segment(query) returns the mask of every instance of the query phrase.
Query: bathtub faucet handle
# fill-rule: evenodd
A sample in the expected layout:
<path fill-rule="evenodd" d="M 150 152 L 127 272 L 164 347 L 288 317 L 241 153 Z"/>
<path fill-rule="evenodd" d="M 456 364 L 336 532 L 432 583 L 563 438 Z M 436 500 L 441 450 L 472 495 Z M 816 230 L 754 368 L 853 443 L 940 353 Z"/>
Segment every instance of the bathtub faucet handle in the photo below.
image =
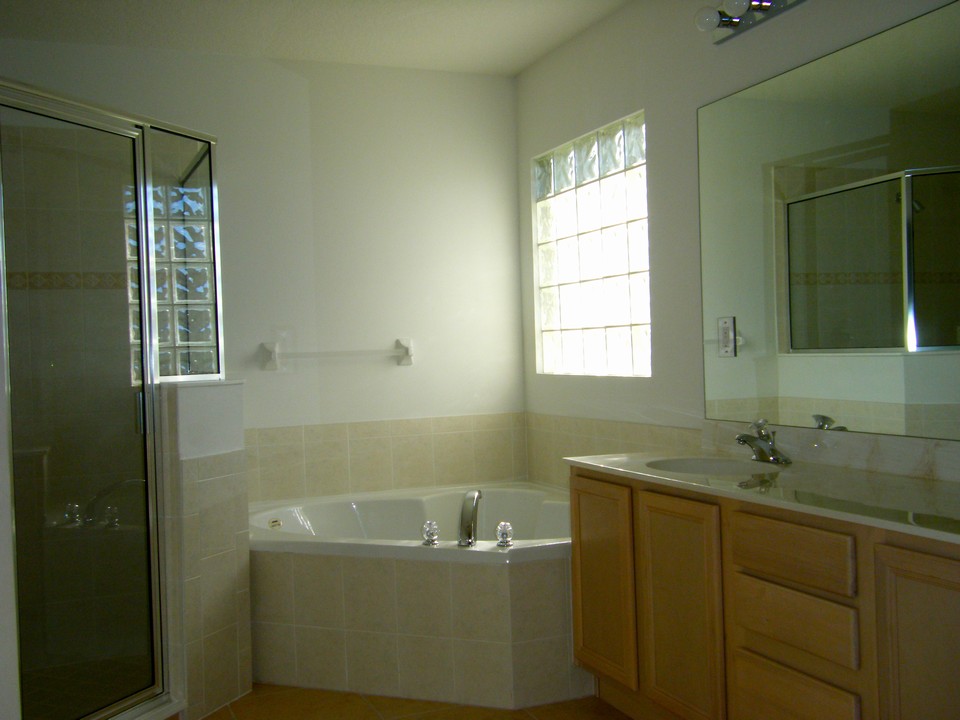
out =
<path fill-rule="evenodd" d="M 435 546 L 439 545 L 439 530 L 437 522 L 433 520 L 427 520 L 423 525 L 422 529 L 423 545 L 428 546 Z"/>
<path fill-rule="evenodd" d="M 511 523 L 507 521 L 503 521 L 498 524 L 496 532 L 498 541 L 497 544 L 498 547 L 511 547 L 513 544 L 513 528 Z"/>
<path fill-rule="evenodd" d="M 477 520 L 479 501 L 482 496 L 482 492 L 478 489 L 466 492 L 463 499 L 461 511 L 461 516 L 458 546 L 463 547 L 471 547 L 475 545 L 477 540 Z"/>

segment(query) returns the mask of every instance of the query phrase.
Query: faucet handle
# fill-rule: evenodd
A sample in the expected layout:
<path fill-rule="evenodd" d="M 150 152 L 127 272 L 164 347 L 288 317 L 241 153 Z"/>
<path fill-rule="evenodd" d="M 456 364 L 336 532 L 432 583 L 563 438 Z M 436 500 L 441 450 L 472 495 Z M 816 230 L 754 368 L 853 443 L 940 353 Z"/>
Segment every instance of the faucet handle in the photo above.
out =
<path fill-rule="evenodd" d="M 754 430 L 759 438 L 767 440 L 771 439 L 773 437 L 773 433 L 767 429 L 768 422 L 765 418 L 760 418 L 750 424 L 750 429 Z"/>

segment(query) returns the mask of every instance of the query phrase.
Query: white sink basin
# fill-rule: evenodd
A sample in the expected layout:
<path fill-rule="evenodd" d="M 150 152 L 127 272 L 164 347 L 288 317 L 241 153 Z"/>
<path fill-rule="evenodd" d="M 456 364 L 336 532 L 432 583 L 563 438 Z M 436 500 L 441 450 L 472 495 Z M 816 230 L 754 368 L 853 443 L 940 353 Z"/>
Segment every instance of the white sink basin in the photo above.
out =
<path fill-rule="evenodd" d="M 652 460 L 645 464 L 650 470 L 658 470 L 670 473 L 716 476 L 737 476 L 775 473 L 783 470 L 785 466 L 735 458 L 685 457 L 678 457 Z"/>

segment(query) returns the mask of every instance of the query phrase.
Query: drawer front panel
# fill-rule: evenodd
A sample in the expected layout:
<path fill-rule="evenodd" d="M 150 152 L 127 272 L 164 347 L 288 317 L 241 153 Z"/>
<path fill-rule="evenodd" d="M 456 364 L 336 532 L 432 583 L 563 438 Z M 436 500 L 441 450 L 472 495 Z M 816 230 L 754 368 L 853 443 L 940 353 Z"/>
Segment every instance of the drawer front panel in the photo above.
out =
<path fill-rule="evenodd" d="M 856 545 L 854 536 L 771 519 L 735 511 L 731 518 L 733 562 L 763 575 L 848 597 L 856 596 Z"/>
<path fill-rule="evenodd" d="M 742 574 L 737 572 L 734 576 L 734 611 L 737 623 L 747 629 L 856 671 L 859 667 L 858 610 Z"/>
<path fill-rule="evenodd" d="M 861 716 L 859 698 L 855 695 L 747 651 L 737 649 L 732 656 L 731 703 L 731 717 L 737 720 L 770 720 L 774 719 L 805 720 L 858 720 Z"/>

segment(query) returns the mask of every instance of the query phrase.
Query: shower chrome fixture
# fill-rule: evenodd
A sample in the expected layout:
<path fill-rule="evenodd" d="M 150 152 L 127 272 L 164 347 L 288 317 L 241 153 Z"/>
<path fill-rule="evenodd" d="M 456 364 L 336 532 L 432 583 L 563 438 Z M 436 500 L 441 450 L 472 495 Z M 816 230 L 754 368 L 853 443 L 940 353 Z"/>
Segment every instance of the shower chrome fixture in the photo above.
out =
<path fill-rule="evenodd" d="M 717 6 L 706 6 L 696 12 L 695 21 L 697 28 L 704 32 L 711 32 L 714 44 L 720 43 L 755 25 L 764 20 L 799 4 L 805 0 L 724 0 Z"/>

